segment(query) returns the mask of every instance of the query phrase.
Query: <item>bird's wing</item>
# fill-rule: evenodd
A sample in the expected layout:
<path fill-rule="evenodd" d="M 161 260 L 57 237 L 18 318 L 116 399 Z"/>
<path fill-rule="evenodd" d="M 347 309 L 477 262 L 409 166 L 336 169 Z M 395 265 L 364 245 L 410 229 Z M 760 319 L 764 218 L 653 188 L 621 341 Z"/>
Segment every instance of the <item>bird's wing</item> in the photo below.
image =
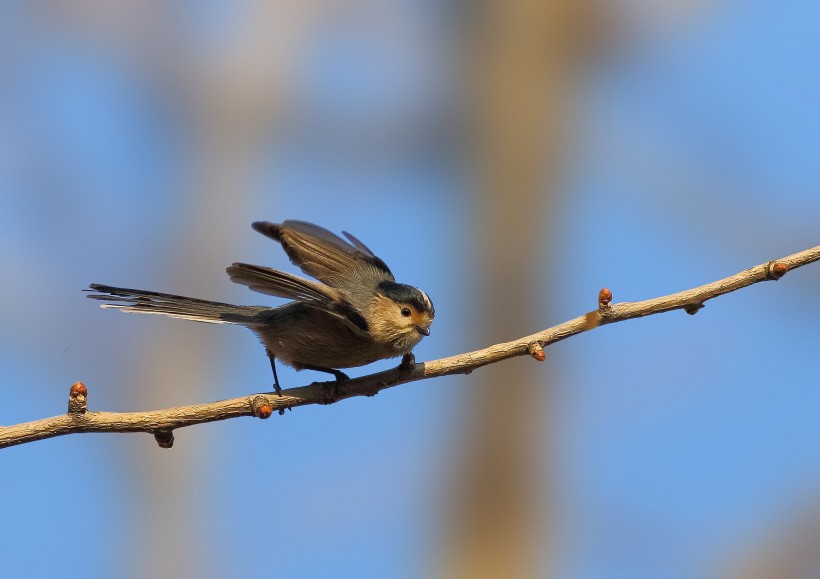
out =
<path fill-rule="evenodd" d="M 370 331 L 368 325 L 362 313 L 350 303 L 345 292 L 337 289 L 290 274 L 265 267 L 242 263 L 234 263 L 226 269 L 231 281 L 248 287 L 254 291 L 283 298 L 297 300 L 322 309 L 347 321 L 356 331 L 365 332 Z"/>
<path fill-rule="evenodd" d="M 382 281 L 396 281 L 387 265 L 360 241 L 349 233 L 343 233 L 351 242 L 346 241 L 329 231 L 316 225 L 301 221 L 289 220 L 279 224 L 268 222 L 256 222 L 252 224 L 253 229 L 280 243 L 292 262 L 305 273 L 332 287 L 345 289 L 367 285 L 375 286 Z"/>
<path fill-rule="evenodd" d="M 225 269 L 232 281 L 248 287 L 252 290 L 257 292 L 284 298 L 303 301 L 318 301 L 324 303 L 330 303 L 341 299 L 340 292 L 328 286 L 280 271 L 265 267 L 242 263 L 235 263 Z"/>

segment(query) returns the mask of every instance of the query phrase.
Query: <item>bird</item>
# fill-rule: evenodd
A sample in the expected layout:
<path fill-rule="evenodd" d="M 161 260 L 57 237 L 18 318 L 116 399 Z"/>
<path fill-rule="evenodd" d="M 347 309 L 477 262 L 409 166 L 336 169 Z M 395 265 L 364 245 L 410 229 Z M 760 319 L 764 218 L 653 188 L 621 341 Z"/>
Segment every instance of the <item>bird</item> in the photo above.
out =
<path fill-rule="evenodd" d="M 88 298 L 104 302 L 101 307 L 129 313 L 155 314 L 213 324 L 232 324 L 246 327 L 258 337 L 270 362 L 276 393 L 282 393 L 276 369 L 276 360 L 297 370 L 311 370 L 332 374 L 338 384 L 349 378 L 341 369 L 363 366 L 379 360 L 403 356 L 403 364 L 412 361 L 412 349 L 425 337 L 430 335 L 430 327 L 435 316 L 433 303 L 425 292 L 413 286 L 396 282 L 390 268 L 355 236 L 343 231 L 344 239 L 324 228 L 306 221 L 286 220 L 279 224 L 265 221 L 251 223 L 254 230 L 279 243 L 292 263 L 316 281 L 267 267 L 235 262 L 225 269 L 231 281 L 263 294 L 293 300 L 277 307 L 235 305 L 164 293 L 92 283 L 87 290 Z"/>

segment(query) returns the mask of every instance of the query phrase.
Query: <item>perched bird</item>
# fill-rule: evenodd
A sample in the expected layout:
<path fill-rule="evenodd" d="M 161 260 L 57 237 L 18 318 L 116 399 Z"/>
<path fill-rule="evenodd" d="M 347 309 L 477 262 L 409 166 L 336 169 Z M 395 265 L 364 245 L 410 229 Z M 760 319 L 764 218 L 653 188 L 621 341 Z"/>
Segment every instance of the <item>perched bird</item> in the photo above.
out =
<path fill-rule="evenodd" d="M 422 337 L 428 336 L 435 313 L 433 305 L 426 293 L 412 286 L 398 283 L 386 264 L 353 235 L 344 232 L 347 241 L 319 226 L 302 221 L 288 220 L 281 224 L 262 221 L 251 224 L 254 230 L 280 243 L 293 264 L 318 281 L 314 281 L 270 268 L 236 262 L 225 270 L 233 282 L 244 285 L 257 292 L 294 300 L 279 307 L 241 306 L 161 293 L 91 283 L 88 298 L 108 302 L 100 306 L 132 313 L 156 314 L 208 323 L 242 325 L 254 332 L 262 342 L 271 364 L 276 392 L 281 392 L 275 366 L 276 359 L 298 370 L 307 369 L 333 374 L 339 382 L 348 378 L 338 369 L 362 366 L 381 359 L 408 356 Z"/>

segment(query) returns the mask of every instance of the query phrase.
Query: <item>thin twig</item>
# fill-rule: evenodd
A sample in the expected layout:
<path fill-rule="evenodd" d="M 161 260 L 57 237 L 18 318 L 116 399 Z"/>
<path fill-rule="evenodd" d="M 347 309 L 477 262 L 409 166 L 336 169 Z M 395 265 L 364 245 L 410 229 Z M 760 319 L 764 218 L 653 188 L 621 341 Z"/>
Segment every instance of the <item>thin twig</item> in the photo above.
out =
<path fill-rule="evenodd" d="M 455 374 L 467 374 L 480 367 L 518 356 L 529 355 L 538 360 L 544 360 L 544 347 L 602 325 L 679 309 L 695 314 L 706 301 L 762 281 L 779 279 L 789 270 L 820 260 L 820 245 L 746 270 L 726 278 L 688 290 L 644 301 L 611 304 L 611 292 L 605 288 L 599 293 L 597 310 L 528 336 L 475 351 L 417 364 L 410 359 L 393 369 L 353 379 L 342 383 L 322 382 L 284 390 L 281 396 L 273 393 L 258 394 L 209 403 L 144 412 L 90 412 L 86 410 L 87 390 L 80 382 L 71 387 L 68 414 L 0 428 L 0 448 L 68 434 L 86 432 L 145 432 L 154 434 L 161 447 L 170 447 L 173 443 L 173 430 L 197 424 L 245 416 L 267 418 L 276 410 L 314 404 L 329 404 L 355 396 L 372 396 L 387 388 L 414 381 Z"/>

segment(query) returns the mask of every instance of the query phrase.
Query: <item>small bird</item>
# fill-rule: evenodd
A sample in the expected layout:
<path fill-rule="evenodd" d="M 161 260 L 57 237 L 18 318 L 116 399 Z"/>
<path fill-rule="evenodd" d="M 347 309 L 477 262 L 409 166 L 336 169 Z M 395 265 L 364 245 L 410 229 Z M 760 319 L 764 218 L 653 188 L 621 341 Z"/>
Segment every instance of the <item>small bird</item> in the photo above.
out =
<path fill-rule="evenodd" d="M 397 283 L 387 265 L 351 233 L 343 232 L 348 241 L 319 226 L 304 221 L 288 220 L 280 224 L 263 221 L 252 223 L 254 230 L 280 243 L 290 260 L 315 281 L 265 267 L 236 262 L 226 269 L 231 281 L 244 285 L 253 291 L 294 300 L 280 307 L 241 306 L 149 291 L 122 288 L 91 283 L 88 298 L 108 302 L 100 306 L 132 313 L 159 314 L 206 323 L 243 325 L 258 336 L 270 361 L 276 391 L 281 392 L 275 364 L 276 359 L 298 370 L 306 369 L 333 374 L 339 383 L 349 377 L 338 369 L 362 366 L 378 360 L 403 356 L 409 361 L 413 349 L 423 337 L 428 336 L 436 310 L 427 294 L 413 286 Z"/>

